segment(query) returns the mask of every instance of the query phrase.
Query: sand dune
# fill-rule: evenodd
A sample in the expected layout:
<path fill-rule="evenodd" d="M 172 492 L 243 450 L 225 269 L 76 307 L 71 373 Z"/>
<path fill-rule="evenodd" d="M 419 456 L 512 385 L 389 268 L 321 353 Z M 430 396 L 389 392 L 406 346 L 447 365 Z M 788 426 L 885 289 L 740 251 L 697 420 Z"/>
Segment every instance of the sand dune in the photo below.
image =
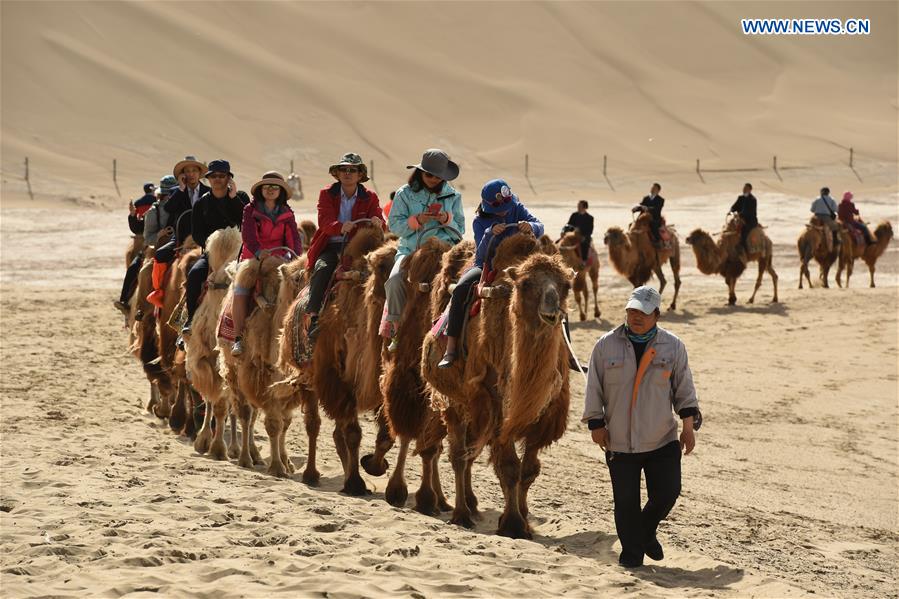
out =
<path fill-rule="evenodd" d="M 393 189 L 425 146 L 443 146 L 464 165 L 462 183 L 474 187 L 496 173 L 523 175 L 523 156 L 528 152 L 538 192 L 591 187 L 600 177 L 601 156 L 608 154 L 620 191 L 634 174 L 642 179 L 683 173 L 683 184 L 698 184 L 692 171 L 696 157 L 708 168 L 766 168 L 777 153 L 783 165 L 845 165 L 849 146 L 880 175 L 866 185 L 896 186 L 897 8 L 893 2 L 814 5 L 640 3 L 638 10 L 626 3 L 342 3 L 327 6 L 319 3 L 5 2 L 2 8 L 2 165 L 5 190 L 20 189 L 23 156 L 29 155 L 40 191 L 60 196 L 73 191 L 111 194 L 111 160 L 118 158 L 120 187 L 127 195 L 152 174 L 163 173 L 184 153 L 232 159 L 241 185 L 273 165 L 285 170 L 292 158 L 313 189 L 327 180 L 325 165 L 351 147 L 376 163 L 377 182 Z M 866 16 L 874 22 L 870 37 L 744 37 L 738 19 L 752 16 Z"/>

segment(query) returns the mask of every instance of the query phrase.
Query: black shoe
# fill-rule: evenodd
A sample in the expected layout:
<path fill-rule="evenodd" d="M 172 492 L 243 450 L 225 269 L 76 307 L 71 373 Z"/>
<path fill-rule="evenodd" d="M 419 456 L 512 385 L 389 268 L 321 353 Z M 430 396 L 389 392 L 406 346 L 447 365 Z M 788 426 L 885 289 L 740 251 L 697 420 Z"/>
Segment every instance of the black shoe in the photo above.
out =
<path fill-rule="evenodd" d="M 660 561 L 664 559 L 664 553 L 661 544 L 654 538 L 647 542 L 644 549 L 644 552 L 646 556 L 655 561 Z"/>
<path fill-rule="evenodd" d="M 446 352 L 438 364 L 438 368 L 447 368 L 451 367 L 454 362 L 456 358 L 456 354 L 453 352 Z"/>
<path fill-rule="evenodd" d="M 625 568 L 637 568 L 643 566 L 643 560 L 642 555 L 638 557 L 633 556 L 622 553 L 619 557 L 618 561 L 619 565 Z"/>
<path fill-rule="evenodd" d="M 184 351 L 185 349 L 185 341 L 182 335 L 179 335 L 176 340 L 175 344 L 176 344 L 177 349 Z"/>
<path fill-rule="evenodd" d="M 126 316 L 127 316 L 131 309 L 123 302 L 119 300 L 114 301 L 114 306 L 121 312 Z"/>

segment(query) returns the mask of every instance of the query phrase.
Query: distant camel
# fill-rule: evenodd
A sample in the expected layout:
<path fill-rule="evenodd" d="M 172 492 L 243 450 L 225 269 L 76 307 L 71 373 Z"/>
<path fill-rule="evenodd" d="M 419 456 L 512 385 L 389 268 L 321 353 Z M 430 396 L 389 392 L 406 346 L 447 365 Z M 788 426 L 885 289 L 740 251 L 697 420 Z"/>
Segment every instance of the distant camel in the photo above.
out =
<path fill-rule="evenodd" d="M 594 318 L 600 318 L 600 310 L 598 304 L 598 291 L 599 261 L 597 253 L 592 241 L 589 246 L 589 255 L 586 259 L 579 254 L 583 238 L 579 230 L 575 230 L 564 234 L 557 244 L 561 255 L 566 264 L 577 272 L 573 284 L 573 294 L 577 304 L 581 321 L 585 321 L 587 316 L 588 296 L 586 280 L 589 274 L 593 294 L 594 312 Z"/>
<path fill-rule="evenodd" d="M 832 235 L 831 231 L 818 221 L 816 217 L 812 217 L 797 241 L 800 263 L 799 289 L 803 289 L 803 275 L 808 283 L 810 289 L 812 286 L 808 264 L 813 259 L 818 262 L 820 269 L 819 278 L 825 288 L 829 288 L 828 279 L 829 270 L 839 257 L 840 247 L 832 244 L 828 244 L 827 236 Z"/>
<path fill-rule="evenodd" d="M 673 272 L 675 293 L 669 308 L 674 311 L 681 283 L 679 275 L 680 263 L 679 244 L 676 232 L 671 226 L 667 227 L 670 237 L 669 242 L 663 247 L 656 247 L 651 240 L 649 224 L 652 216 L 644 211 L 631 225 L 627 234 L 619 227 L 610 227 L 604 236 L 604 243 L 608 246 L 610 259 L 618 272 L 626 277 L 634 287 L 644 285 L 654 273 L 659 280 L 659 293 L 663 292 L 666 286 L 666 281 L 661 266 L 669 261 Z"/>
<path fill-rule="evenodd" d="M 878 259 L 884 252 L 894 234 L 890 223 L 884 219 L 877 227 L 874 232 L 875 244 L 857 244 L 852 236 L 847 231 L 843 230 L 841 249 L 836 277 L 837 284 L 841 287 L 841 273 L 846 270 L 846 287 L 849 288 L 849 279 L 853 271 L 854 260 L 860 258 L 867 264 L 870 274 L 870 287 L 875 287 L 874 280 L 875 265 Z"/>

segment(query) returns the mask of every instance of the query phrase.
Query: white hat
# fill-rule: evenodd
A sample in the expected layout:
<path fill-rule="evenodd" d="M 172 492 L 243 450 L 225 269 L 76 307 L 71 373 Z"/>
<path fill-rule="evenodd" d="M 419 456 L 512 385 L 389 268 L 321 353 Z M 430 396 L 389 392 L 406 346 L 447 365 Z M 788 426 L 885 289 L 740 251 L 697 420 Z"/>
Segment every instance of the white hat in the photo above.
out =
<path fill-rule="evenodd" d="M 625 309 L 637 309 L 648 315 L 653 313 L 660 308 L 661 300 L 661 296 L 657 290 L 649 286 L 641 286 L 634 289 L 631 294 Z"/>

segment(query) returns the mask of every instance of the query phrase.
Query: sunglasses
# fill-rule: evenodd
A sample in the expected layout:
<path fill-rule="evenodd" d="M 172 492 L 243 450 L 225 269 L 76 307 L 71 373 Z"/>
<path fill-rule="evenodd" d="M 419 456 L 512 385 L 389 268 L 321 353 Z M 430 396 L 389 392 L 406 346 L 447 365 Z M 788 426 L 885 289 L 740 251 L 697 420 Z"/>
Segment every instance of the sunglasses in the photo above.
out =
<path fill-rule="evenodd" d="M 353 174 L 360 172 L 359 168 L 353 167 L 339 167 L 338 170 L 340 173 Z"/>
<path fill-rule="evenodd" d="M 501 193 L 497 193 L 496 196 L 497 199 L 489 202 L 490 207 L 498 207 L 508 203 L 512 200 L 512 195 L 507 196 L 503 196 Z"/>
<path fill-rule="evenodd" d="M 281 190 L 281 186 L 276 184 L 267 184 L 262 186 L 263 191 L 264 190 L 276 190 L 280 191 Z"/>
<path fill-rule="evenodd" d="M 223 173 L 214 173 L 207 176 L 207 179 L 218 179 L 227 178 L 228 175 Z"/>

